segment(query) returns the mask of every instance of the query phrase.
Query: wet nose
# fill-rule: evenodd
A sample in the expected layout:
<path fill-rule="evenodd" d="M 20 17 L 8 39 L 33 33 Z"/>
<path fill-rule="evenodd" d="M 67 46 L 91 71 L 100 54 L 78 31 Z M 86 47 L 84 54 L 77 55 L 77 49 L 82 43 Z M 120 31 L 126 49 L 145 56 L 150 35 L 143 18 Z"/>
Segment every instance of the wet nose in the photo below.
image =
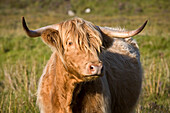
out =
<path fill-rule="evenodd" d="M 88 69 L 90 74 L 93 75 L 97 74 L 97 75 L 101 74 L 102 70 L 102 66 L 103 68 L 102 63 L 92 64 L 94 63 L 90 64 L 89 63 Z"/>

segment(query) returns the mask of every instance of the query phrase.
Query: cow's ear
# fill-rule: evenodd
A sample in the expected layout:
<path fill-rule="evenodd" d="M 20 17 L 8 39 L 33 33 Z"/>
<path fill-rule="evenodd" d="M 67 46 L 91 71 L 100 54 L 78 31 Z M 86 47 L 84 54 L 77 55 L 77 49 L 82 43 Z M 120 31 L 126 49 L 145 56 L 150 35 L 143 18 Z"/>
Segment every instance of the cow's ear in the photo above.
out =
<path fill-rule="evenodd" d="M 62 43 L 61 38 L 59 34 L 59 31 L 54 29 L 45 29 L 47 30 L 43 31 L 42 36 L 41 34 L 42 39 L 44 42 L 45 43 L 52 48 L 54 48 L 58 50 L 60 50 L 62 47 Z"/>

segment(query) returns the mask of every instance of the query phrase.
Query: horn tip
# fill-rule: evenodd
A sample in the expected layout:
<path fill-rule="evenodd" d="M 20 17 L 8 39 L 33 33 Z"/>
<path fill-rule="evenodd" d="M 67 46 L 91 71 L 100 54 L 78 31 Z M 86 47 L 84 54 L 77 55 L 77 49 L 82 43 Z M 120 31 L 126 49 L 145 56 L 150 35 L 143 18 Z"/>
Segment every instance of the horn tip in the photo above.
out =
<path fill-rule="evenodd" d="M 146 20 L 144 24 L 143 23 L 144 27 L 145 27 L 145 26 L 148 22 L 148 20 Z"/>
<path fill-rule="evenodd" d="M 25 19 L 23 15 L 22 18 L 22 23 L 25 23 Z"/>
<path fill-rule="evenodd" d="M 145 27 L 148 22 L 148 20 L 146 20 L 143 26 L 143 29 Z"/>
<path fill-rule="evenodd" d="M 22 16 L 22 24 L 25 31 L 29 31 L 29 30 L 26 23 L 24 16 Z"/>

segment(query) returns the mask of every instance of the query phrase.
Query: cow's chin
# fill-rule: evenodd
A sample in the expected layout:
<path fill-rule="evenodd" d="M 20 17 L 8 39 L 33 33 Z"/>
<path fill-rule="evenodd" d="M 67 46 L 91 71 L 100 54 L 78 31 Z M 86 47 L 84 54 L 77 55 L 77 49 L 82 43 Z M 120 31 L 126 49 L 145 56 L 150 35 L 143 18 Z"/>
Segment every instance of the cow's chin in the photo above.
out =
<path fill-rule="evenodd" d="M 104 74 L 102 72 L 101 74 L 97 74 L 89 75 L 84 75 L 83 78 L 87 81 L 92 81 L 97 79 L 98 78 L 103 76 Z"/>

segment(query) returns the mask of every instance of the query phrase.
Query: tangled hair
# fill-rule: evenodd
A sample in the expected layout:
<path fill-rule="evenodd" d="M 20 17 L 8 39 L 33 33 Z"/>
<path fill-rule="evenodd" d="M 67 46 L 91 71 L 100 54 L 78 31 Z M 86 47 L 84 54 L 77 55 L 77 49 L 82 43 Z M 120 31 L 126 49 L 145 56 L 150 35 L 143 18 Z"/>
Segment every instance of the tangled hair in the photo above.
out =
<path fill-rule="evenodd" d="M 102 45 L 103 39 L 100 30 L 93 24 L 80 18 L 73 18 L 73 19 L 65 21 L 59 24 L 59 28 L 58 30 L 52 29 L 46 29 L 41 35 L 43 40 L 46 44 L 52 48 L 52 50 L 56 50 L 58 52 L 56 52 L 59 57 L 66 68 L 66 63 L 64 59 L 64 51 L 67 43 L 69 39 L 75 44 L 76 44 L 77 50 L 78 48 L 80 52 L 81 51 L 88 53 L 86 54 L 90 53 L 94 55 L 98 55 L 96 54 L 100 53 L 100 49 Z"/>
<path fill-rule="evenodd" d="M 102 38 L 101 34 L 96 26 L 93 24 L 80 18 L 76 18 L 78 17 L 62 22 L 59 28 L 60 38 L 61 36 L 64 48 L 67 42 L 68 38 L 72 40 L 78 47 L 79 49 L 87 52 L 88 51 L 89 51 L 94 54 L 96 53 L 96 51 L 100 52 L 100 48 L 102 45 Z"/>

